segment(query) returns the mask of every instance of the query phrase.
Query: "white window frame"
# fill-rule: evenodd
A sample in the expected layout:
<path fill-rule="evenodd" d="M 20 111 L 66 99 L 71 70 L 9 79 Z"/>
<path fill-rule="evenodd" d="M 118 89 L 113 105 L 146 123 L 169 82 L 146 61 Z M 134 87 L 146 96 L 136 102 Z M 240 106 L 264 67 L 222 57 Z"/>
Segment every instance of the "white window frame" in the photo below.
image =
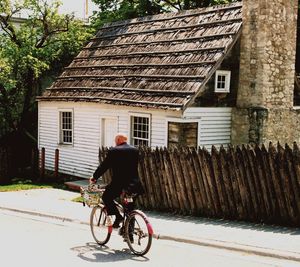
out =
<path fill-rule="evenodd" d="M 130 136 L 130 144 L 133 145 L 134 145 L 134 139 L 138 139 L 147 141 L 148 143 L 148 147 L 151 147 L 151 127 L 152 129 L 151 124 L 152 126 L 151 119 L 151 114 L 145 113 L 130 113 L 129 116 L 129 120 L 130 130 L 129 128 Z M 133 119 L 134 117 L 147 118 L 148 118 L 148 137 L 147 139 L 141 138 L 137 138 L 132 135 L 134 134 L 133 127 Z"/>
<path fill-rule="evenodd" d="M 74 141 L 74 113 L 73 109 L 59 109 L 58 114 L 58 119 L 59 125 L 58 130 L 59 130 L 58 134 L 58 138 L 59 142 L 57 142 L 61 145 L 73 145 Z M 65 129 L 71 131 L 71 135 L 72 141 L 70 142 L 65 142 L 63 139 L 63 131 L 64 129 L 62 127 L 62 119 L 63 113 L 67 113 L 65 112 L 70 112 L 72 117 L 71 118 L 71 129 Z"/>
<path fill-rule="evenodd" d="M 215 92 L 218 93 L 229 93 L 230 91 L 230 87 L 231 71 L 221 70 L 217 70 L 215 74 Z M 223 88 L 219 88 L 218 85 L 218 77 L 220 76 L 224 76 L 225 78 L 225 87 Z"/>
<path fill-rule="evenodd" d="M 197 117 L 199 118 L 166 118 L 166 122 L 165 137 L 165 145 L 167 148 L 168 144 L 168 126 L 169 122 L 180 123 L 197 123 L 197 129 L 198 127 L 197 136 L 197 146 L 201 145 L 200 144 L 200 133 L 201 117 Z"/>

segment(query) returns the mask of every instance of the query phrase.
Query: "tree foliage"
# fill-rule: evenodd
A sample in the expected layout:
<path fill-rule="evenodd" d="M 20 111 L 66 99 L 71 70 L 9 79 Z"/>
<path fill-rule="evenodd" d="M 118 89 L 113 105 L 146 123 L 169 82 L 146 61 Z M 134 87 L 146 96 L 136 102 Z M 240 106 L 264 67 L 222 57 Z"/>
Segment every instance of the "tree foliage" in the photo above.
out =
<path fill-rule="evenodd" d="M 240 0 L 93 0 L 99 7 L 99 12 L 95 12 L 93 18 L 93 24 L 95 28 L 98 28 L 104 24 L 104 23 L 121 20 L 157 14 L 165 12 L 176 11 L 196 8 L 205 7 L 212 5 L 220 4 L 224 4 L 232 2 L 239 1 Z"/>
<path fill-rule="evenodd" d="M 86 27 L 81 21 L 75 20 L 73 16 L 67 15 L 61 15 L 57 12 L 60 5 L 59 1 L 50 4 L 45 0 L 1 0 L 0 5 L 0 119 L 0 127 L 5 127 L 12 131 L 23 130 L 29 127 L 29 118 L 33 110 L 36 110 L 35 101 L 35 96 L 40 94 L 45 80 L 50 75 L 59 72 L 62 66 L 68 63 L 79 51 L 90 35 Z M 26 13 L 27 18 L 18 23 L 16 23 L 14 18 L 19 12 Z"/>

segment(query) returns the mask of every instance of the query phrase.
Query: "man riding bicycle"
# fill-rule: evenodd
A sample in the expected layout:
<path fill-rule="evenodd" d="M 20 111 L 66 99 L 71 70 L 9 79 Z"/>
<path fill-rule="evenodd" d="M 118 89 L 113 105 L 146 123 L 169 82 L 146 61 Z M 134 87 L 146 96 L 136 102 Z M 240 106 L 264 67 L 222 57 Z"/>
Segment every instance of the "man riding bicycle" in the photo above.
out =
<path fill-rule="evenodd" d="M 115 215 L 116 218 L 113 224 L 113 228 L 118 228 L 123 219 L 114 201 L 122 192 L 124 190 L 131 193 L 138 194 L 143 194 L 144 190 L 139 178 L 138 172 L 139 150 L 133 146 L 127 144 L 127 137 L 123 134 L 118 134 L 115 138 L 116 146 L 109 149 L 106 157 L 96 170 L 93 175 L 90 179 L 90 183 L 96 183 L 98 178 L 104 174 L 108 169 L 112 169 L 112 177 L 111 182 L 107 185 L 103 194 L 102 199 L 106 207 L 108 215 Z"/>

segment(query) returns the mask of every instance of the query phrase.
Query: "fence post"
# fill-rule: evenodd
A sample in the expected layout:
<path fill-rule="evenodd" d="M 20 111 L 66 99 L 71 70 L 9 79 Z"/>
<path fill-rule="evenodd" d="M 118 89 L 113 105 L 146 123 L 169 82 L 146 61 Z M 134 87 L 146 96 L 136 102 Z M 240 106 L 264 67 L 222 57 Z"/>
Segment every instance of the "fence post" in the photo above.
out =
<path fill-rule="evenodd" d="M 56 180 L 58 177 L 59 163 L 59 149 L 56 149 L 55 152 L 55 169 L 54 173 Z"/>
<path fill-rule="evenodd" d="M 41 163 L 40 167 L 41 165 L 40 172 L 40 178 L 43 179 L 44 179 L 45 173 L 45 149 L 44 146 L 41 150 L 41 160 L 40 165 Z"/>
<path fill-rule="evenodd" d="M 39 168 L 38 162 L 39 156 L 39 152 L 37 147 L 33 147 L 35 148 L 32 148 L 31 155 L 31 175 L 35 178 L 33 179 L 37 179 L 38 177 L 38 166 Z"/>

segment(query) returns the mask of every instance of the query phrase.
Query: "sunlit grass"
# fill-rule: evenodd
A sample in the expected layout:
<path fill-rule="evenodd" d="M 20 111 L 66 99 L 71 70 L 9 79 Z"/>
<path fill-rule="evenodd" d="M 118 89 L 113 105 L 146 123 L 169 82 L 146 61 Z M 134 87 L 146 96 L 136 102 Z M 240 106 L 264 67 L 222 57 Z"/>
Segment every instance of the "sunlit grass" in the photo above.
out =
<path fill-rule="evenodd" d="M 77 202 L 82 203 L 83 202 L 83 198 L 80 196 L 78 197 L 77 197 L 71 200 L 74 202 Z"/>
<path fill-rule="evenodd" d="M 53 188 L 53 187 L 49 185 L 27 184 L 29 183 L 19 183 L 15 184 L 5 185 L 0 185 L 0 192 L 5 192 L 16 191 L 25 190 L 38 189 L 49 188 Z"/>
<path fill-rule="evenodd" d="M 41 189 L 48 188 L 54 188 L 66 190 L 68 188 L 63 184 L 65 183 L 42 182 L 35 182 L 29 179 L 25 180 L 26 179 L 15 178 L 13 179 L 12 179 L 11 183 L 6 185 L 0 185 L 0 192 L 20 191 L 21 190 Z"/>

